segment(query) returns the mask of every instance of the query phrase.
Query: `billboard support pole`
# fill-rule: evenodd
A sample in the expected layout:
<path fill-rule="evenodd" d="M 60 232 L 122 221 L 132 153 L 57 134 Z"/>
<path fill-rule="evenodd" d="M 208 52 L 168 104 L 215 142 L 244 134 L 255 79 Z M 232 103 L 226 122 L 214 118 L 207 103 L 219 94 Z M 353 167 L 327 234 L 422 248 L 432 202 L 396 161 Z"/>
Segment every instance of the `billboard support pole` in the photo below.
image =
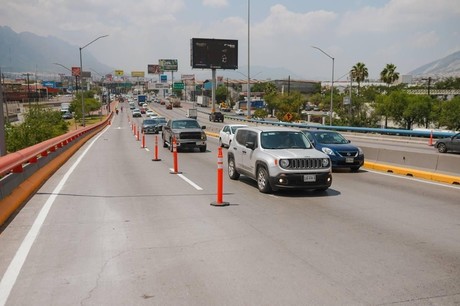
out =
<path fill-rule="evenodd" d="M 211 112 L 213 112 L 215 111 L 216 87 L 216 69 L 214 68 L 212 68 L 212 108 Z"/>

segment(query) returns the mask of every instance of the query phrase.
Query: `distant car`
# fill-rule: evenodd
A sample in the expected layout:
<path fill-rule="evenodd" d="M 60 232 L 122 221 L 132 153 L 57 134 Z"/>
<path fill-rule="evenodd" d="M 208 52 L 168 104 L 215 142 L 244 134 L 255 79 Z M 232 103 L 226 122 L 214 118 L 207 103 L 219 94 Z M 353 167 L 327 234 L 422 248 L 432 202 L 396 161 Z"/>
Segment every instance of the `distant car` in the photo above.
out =
<path fill-rule="evenodd" d="M 166 104 L 166 109 L 171 110 L 172 108 L 172 104 L 168 104 L 167 106 Z"/>
<path fill-rule="evenodd" d="M 162 117 L 157 117 L 153 119 L 144 119 L 142 123 L 142 127 L 141 128 L 142 132 L 147 134 L 150 133 L 158 134 L 162 129 L 162 128 L 166 123 L 166 119 Z"/>
<path fill-rule="evenodd" d="M 231 124 L 227 125 L 226 125 L 220 130 L 219 135 L 219 145 L 222 147 L 230 147 L 231 143 L 232 142 L 237 129 L 241 127 L 245 127 L 248 125 Z"/>
<path fill-rule="evenodd" d="M 445 153 L 449 151 L 460 151 L 460 133 L 458 133 L 454 135 L 453 136 L 441 139 L 439 139 L 435 142 L 434 147 L 441 153 Z"/>
<path fill-rule="evenodd" d="M 239 109 L 235 111 L 236 116 L 237 115 L 242 115 L 240 116 L 245 115 L 245 112 L 241 109 Z"/>
<path fill-rule="evenodd" d="M 220 112 L 214 112 L 210 113 L 209 117 L 209 121 L 218 122 L 224 122 L 224 115 Z"/>
<path fill-rule="evenodd" d="M 132 116 L 135 117 L 142 117 L 141 111 L 138 109 L 136 108 L 132 110 Z"/>
<path fill-rule="evenodd" d="M 152 110 L 148 109 L 146 112 L 146 115 L 149 117 L 155 114 L 156 113 Z"/>
<path fill-rule="evenodd" d="M 73 117 L 72 113 L 70 112 L 66 112 L 62 114 L 62 118 L 66 120 L 68 119 L 72 119 Z"/>
<path fill-rule="evenodd" d="M 348 168 L 354 172 L 358 171 L 360 167 L 364 164 L 364 152 L 358 147 L 349 143 L 351 142 L 337 132 L 328 130 L 316 130 L 302 129 L 302 131 L 312 143 L 316 149 L 325 153 L 331 158 L 333 169 L 344 168 Z"/>

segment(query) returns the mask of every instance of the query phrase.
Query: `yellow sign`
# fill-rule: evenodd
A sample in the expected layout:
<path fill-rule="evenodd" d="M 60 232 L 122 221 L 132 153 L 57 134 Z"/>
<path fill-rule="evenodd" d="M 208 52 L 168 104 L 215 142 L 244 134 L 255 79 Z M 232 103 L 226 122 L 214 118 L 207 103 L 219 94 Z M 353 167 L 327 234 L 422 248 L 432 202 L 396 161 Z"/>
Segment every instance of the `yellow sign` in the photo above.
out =
<path fill-rule="evenodd" d="M 118 76 L 123 76 L 124 75 L 124 71 L 122 70 L 115 70 L 115 75 Z"/>
<path fill-rule="evenodd" d="M 131 74 L 132 77 L 144 77 L 145 75 L 144 71 L 132 71 Z"/>
<path fill-rule="evenodd" d="M 288 122 L 289 122 L 291 121 L 293 117 L 291 113 L 286 113 L 284 117 L 284 120 Z"/>

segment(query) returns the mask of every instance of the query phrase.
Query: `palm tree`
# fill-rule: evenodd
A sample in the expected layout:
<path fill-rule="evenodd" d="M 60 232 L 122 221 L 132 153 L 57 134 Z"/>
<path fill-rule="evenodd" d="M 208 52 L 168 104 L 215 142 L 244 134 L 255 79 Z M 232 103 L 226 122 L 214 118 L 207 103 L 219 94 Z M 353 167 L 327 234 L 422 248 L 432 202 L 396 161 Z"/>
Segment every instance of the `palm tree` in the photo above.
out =
<path fill-rule="evenodd" d="M 389 63 L 391 64 L 387 64 L 383 70 L 381 71 L 380 76 L 381 80 L 387 84 L 389 86 L 399 79 L 399 73 L 395 71 L 397 67 L 393 64 Z"/>
<path fill-rule="evenodd" d="M 352 80 L 356 81 L 358 84 L 358 94 L 359 96 L 360 87 L 360 83 L 364 81 L 368 76 L 368 70 L 364 63 L 360 62 L 359 62 L 353 66 L 351 70 L 351 74 Z"/>

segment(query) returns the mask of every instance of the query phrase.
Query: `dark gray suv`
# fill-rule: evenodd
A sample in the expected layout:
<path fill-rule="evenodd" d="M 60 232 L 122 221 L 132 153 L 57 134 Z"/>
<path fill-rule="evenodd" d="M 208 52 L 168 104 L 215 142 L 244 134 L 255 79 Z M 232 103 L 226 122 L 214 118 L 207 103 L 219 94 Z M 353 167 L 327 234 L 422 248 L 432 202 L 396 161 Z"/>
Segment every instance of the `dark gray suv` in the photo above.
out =
<path fill-rule="evenodd" d="M 197 120 L 189 118 L 184 118 L 182 119 L 173 119 L 169 120 L 165 126 L 163 126 L 162 137 L 163 143 L 163 147 L 169 147 L 172 152 L 173 150 L 173 140 L 175 137 L 178 150 L 179 149 L 190 149 L 199 148 L 200 152 L 205 152 L 207 148 L 207 137 L 204 131 L 205 126 L 200 126 Z"/>

